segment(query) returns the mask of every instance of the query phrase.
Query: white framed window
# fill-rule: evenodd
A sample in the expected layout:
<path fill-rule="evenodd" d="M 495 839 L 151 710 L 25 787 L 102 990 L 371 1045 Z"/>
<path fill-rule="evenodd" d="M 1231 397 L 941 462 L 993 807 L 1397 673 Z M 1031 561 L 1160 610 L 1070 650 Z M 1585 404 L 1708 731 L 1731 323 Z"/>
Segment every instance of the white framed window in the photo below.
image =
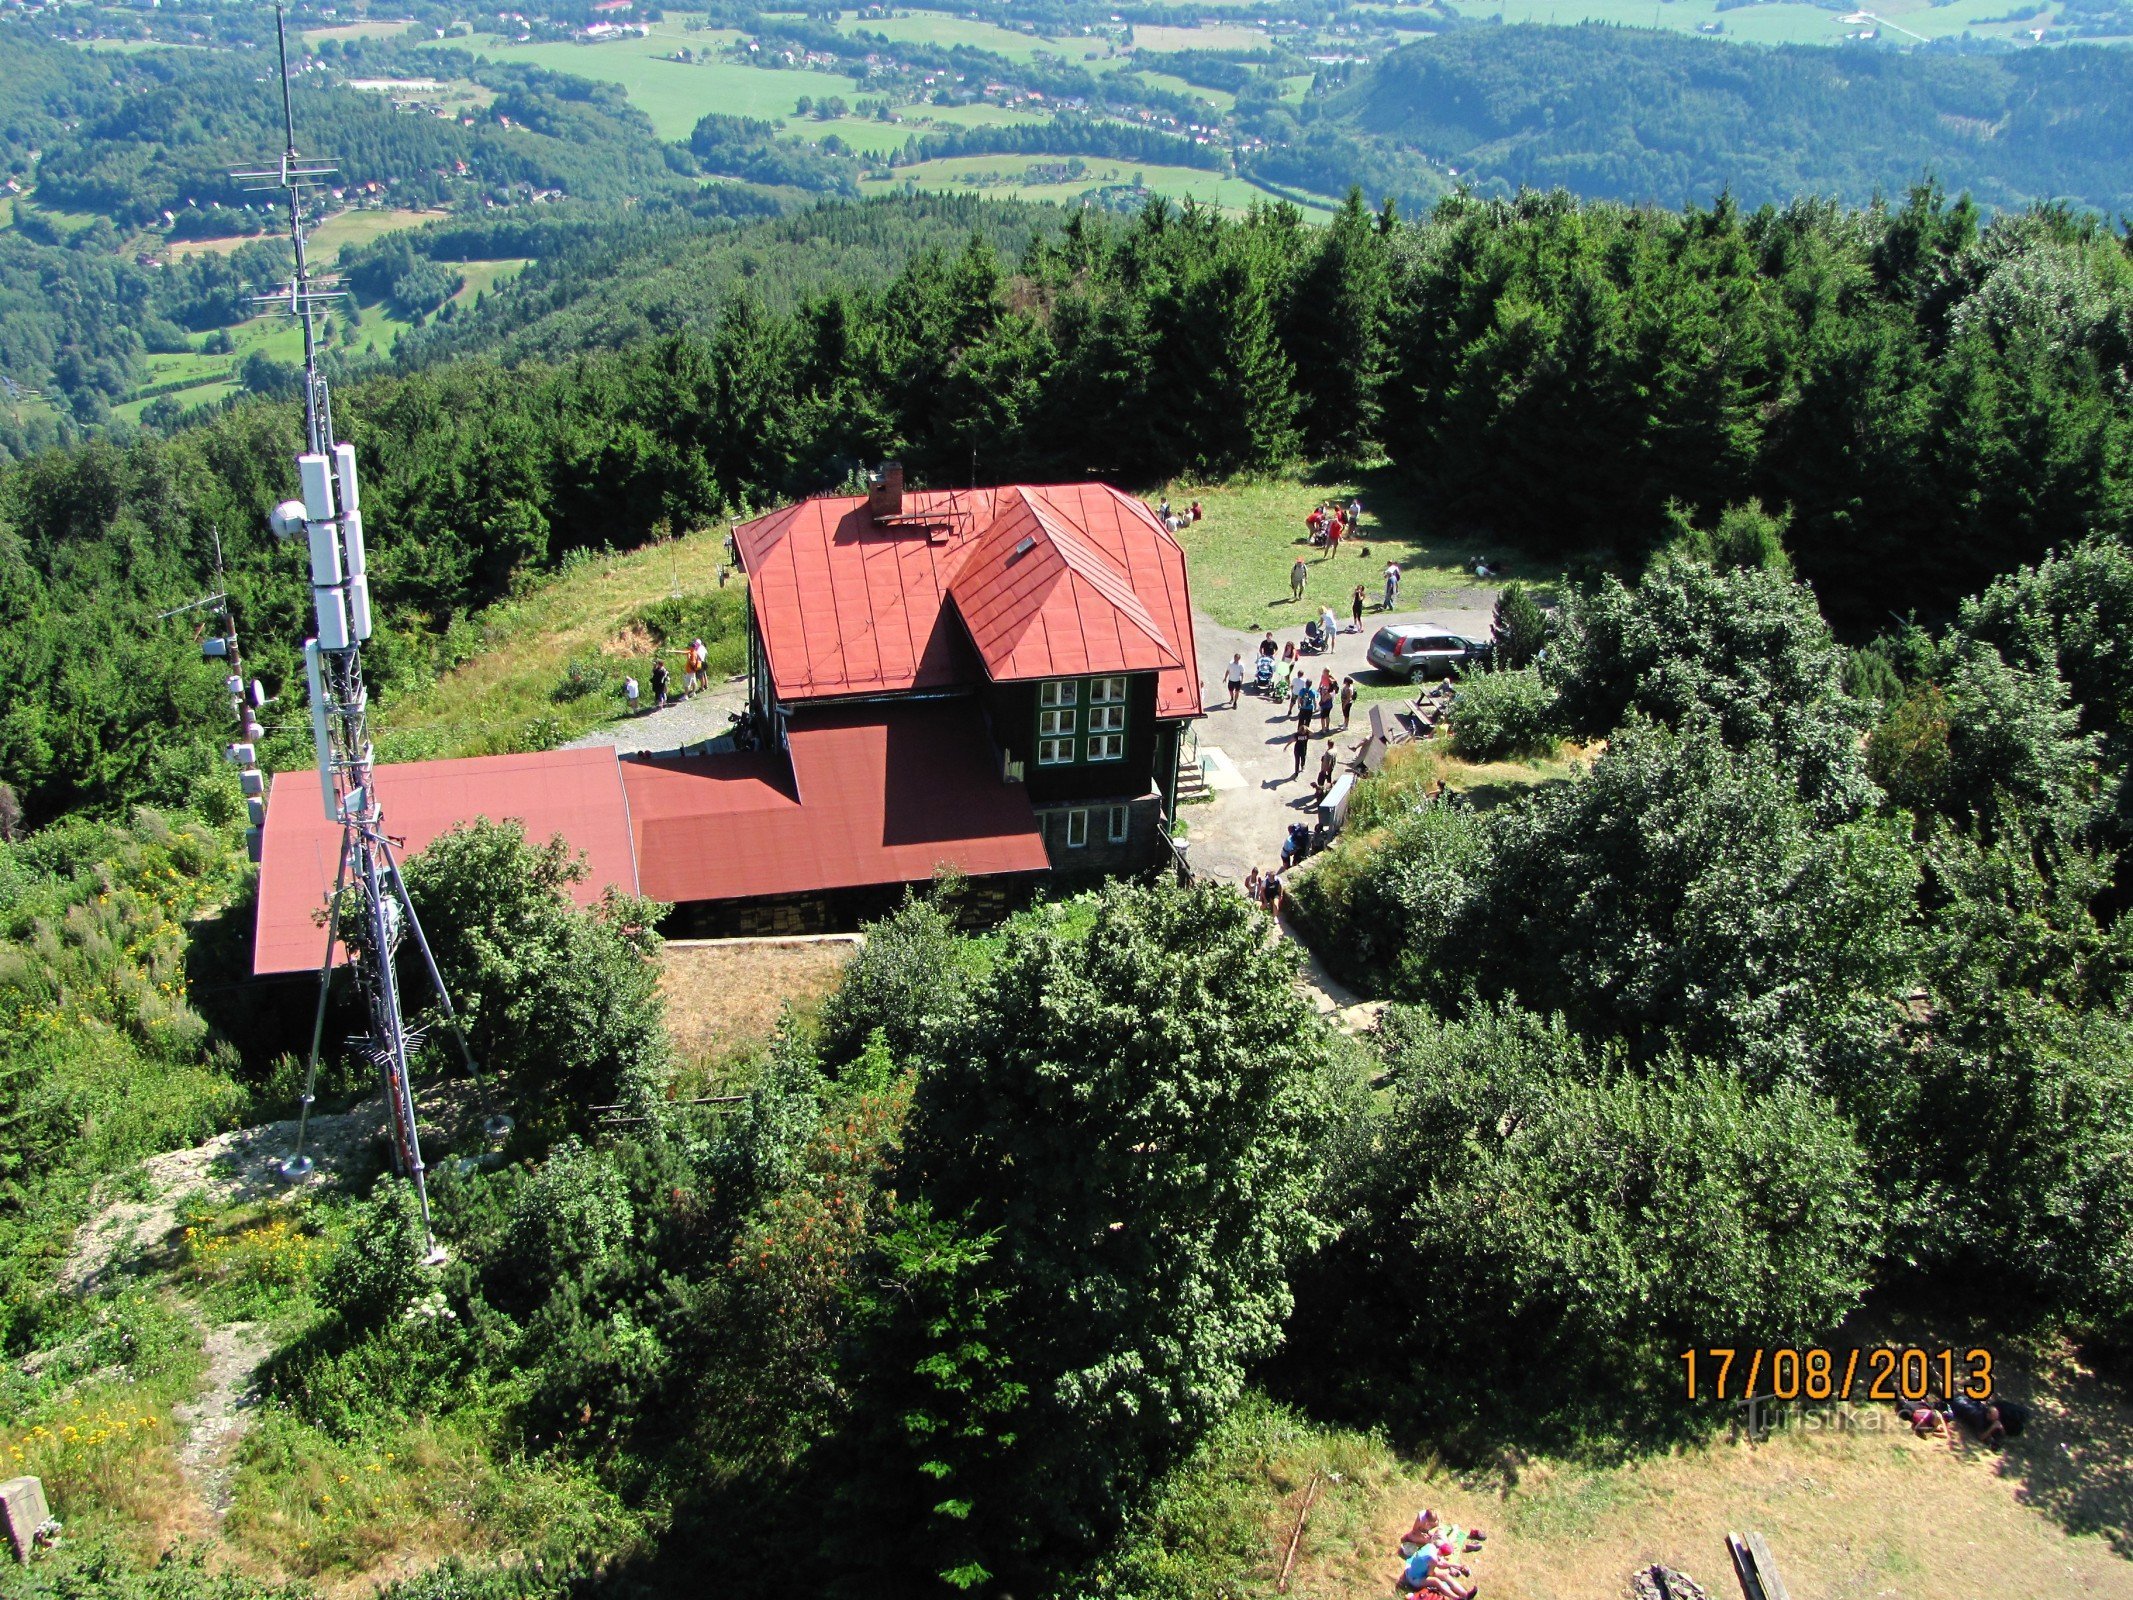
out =
<path fill-rule="evenodd" d="M 1039 729 L 1040 738 L 1056 738 L 1073 734 L 1077 726 L 1077 711 L 1069 710 L 1044 710 L 1040 712 Z"/>
<path fill-rule="evenodd" d="M 1087 742 L 1088 748 L 1087 759 L 1092 762 L 1122 760 L 1125 752 L 1124 734 L 1113 733 L 1091 736 Z"/>
<path fill-rule="evenodd" d="M 1074 760 L 1074 741 L 1070 738 L 1050 738 L 1038 740 L 1038 765 L 1043 766 L 1069 764 Z"/>
<path fill-rule="evenodd" d="M 1041 682 L 1039 705 L 1044 708 L 1071 707 L 1077 704 L 1077 683 L 1073 680 L 1054 680 Z"/>
<path fill-rule="evenodd" d="M 1067 812 L 1067 844 L 1069 848 L 1084 848 L 1088 842 L 1089 812 L 1085 809 L 1074 809 Z"/>
<path fill-rule="evenodd" d="M 1108 840 L 1113 844 L 1127 841 L 1129 829 L 1129 809 L 1124 806 L 1113 806 L 1108 809 Z"/>
<path fill-rule="evenodd" d="M 1121 675 L 1091 679 L 1091 704 L 1122 704 L 1127 698 L 1127 679 Z"/>
<path fill-rule="evenodd" d="M 1121 704 L 1098 704 L 1091 709 L 1088 729 L 1093 733 L 1121 732 L 1125 728 L 1126 707 Z"/>

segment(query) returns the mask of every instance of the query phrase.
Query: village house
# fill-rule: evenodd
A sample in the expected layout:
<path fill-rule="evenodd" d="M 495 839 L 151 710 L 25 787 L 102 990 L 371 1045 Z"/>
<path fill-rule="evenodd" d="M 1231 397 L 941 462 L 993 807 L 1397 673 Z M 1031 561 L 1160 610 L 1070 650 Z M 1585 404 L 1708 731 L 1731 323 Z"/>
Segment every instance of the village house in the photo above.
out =
<path fill-rule="evenodd" d="M 1185 557 L 1172 532 L 1141 502 L 1101 483 L 911 492 L 893 463 L 871 477 L 868 494 L 812 497 L 735 527 L 733 548 L 748 581 L 747 747 L 632 757 L 601 747 L 379 766 L 374 773 L 390 830 L 407 854 L 474 816 L 518 819 L 535 840 L 560 835 L 588 861 L 579 897 L 588 903 L 609 887 L 673 903 L 674 934 L 816 931 L 852 926 L 947 868 L 970 880 L 974 895 L 1005 905 L 1043 881 L 1143 870 L 1168 859 L 1182 744 L 1201 708 Z M 255 973 L 315 972 L 324 951 L 318 916 L 330 893 L 341 830 L 321 806 L 317 775 L 298 771 L 273 778 L 262 837 Z"/>

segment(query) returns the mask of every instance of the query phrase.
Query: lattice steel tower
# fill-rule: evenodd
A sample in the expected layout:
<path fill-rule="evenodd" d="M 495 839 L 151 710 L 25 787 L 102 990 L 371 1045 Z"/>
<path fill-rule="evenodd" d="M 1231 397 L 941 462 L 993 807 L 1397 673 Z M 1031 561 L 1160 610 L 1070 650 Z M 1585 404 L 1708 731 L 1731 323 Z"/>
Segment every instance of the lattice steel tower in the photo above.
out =
<path fill-rule="evenodd" d="M 269 522 L 279 537 L 307 539 L 317 634 L 303 648 L 324 812 L 343 829 L 339 866 L 327 913 L 326 943 L 295 1151 L 282 1165 L 285 1176 L 301 1179 L 313 1169 L 304 1149 L 336 952 L 344 944 L 367 1019 L 367 1031 L 350 1042 L 379 1073 L 391 1124 L 396 1167 L 415 1186 L 427 1239 L 429 1218 L 425 1167 L 408 1070 L 423 1037 L 404 1015 L 395 958 L 404 938 L 412 935 L 467 1070 L 480 1090 L 481 1079 L 402 879 L 375 786 L 360 649 L 373 630 L 354 447 L 334 440 L 328 384 L 320 366 L 314 313 L 340 291 L 314 285 L 307 254 L 304 196 L 335 169 L 300 157 L 295 142 L 283 13 L 276 7 L 286 143 L 277 167 L 237 176 L 286 192 L 294 272 L 285 290 L 261 299 L 297 318 L 304 337 L 305 450 L 296 458 L 301 497 L 275 506 Z M 490 1113 L 485 1129 L 493 1139 L 510 1132 L 509 1118 Z"/>

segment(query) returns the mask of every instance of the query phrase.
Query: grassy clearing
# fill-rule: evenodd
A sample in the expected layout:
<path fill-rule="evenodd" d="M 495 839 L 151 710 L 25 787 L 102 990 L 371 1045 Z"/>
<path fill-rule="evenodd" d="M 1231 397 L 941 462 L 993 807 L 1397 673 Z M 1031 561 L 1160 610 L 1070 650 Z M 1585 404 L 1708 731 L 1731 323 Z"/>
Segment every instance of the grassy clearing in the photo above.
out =
<path fill-rule="evenodd" d="M 1255 51 L 1270 48 L 1273 39 L 1264 29 L 1227 23 L 1202 26 L 1135 25 L 1132 39 L 1137 49 L 1170 53 L 1184 51 Z"/>
<path fill-rule="evenodd" d="M 724 640 L 706 632 L 717 674 L 740 670 L 738 622 L 744 582 L 736 576 L 722 592 L 717 578 L 727 551 L 723 531 L 701 531 L 633 552 L 576 559 L 559 575 L 465 625 L 464 661 L 434 682 L 412 693 L 394 697 L 380 709 L 380 754 L 396 761 L 550 747 L 621 716 L 623 709 L 616 688 L 625 670 L 647 679 L 655 639 L 639 620 L 640 614 L 676 595 L 707 596 L 730 617 L 733 630 Z M 679 677 L 679 649 L 670 652 L 670 667 Z"/>
<path fill-rule="evenodd" d="M 1234 109 L 1236 96 L 1228 91 L 1192 83 L 1187 80 L 1167 73 L 1155 71 L 1143 71 L 1138 75 L 1149 85 L 1187 98 L 1201 100 L 1224 114 Z"/>
<path fill-rule="evenodd" d="M 1403 569 L 1401 609 L 1427 608 L 1431 595 L 1459 594 L 1480 587 L 1473 568 L 1478 559 L 1506 575 L 1547 586 L 1560 576 L 1553 568 L 1538 568 L 1496 540 L 1434 526 L 1390 471 L 1371 471 L 1356 476 L 1244 481 L 1213 485 L 1176 481 L 1162 491 L 1176 507 L 1200 500 L 1206 516 L 1179 534 L 1188 556 L 1194 604 L 1227 626 L 1252 629 L 1294 626 L 1325 601 L 1345 618 L 1349 594 L 1359 582 L 1375 607 L 1387 559 L 1398 559 Z M 1345 540 L 1337 558 L 1309 546 L 1303 520 L 1316 503 L 1336 500 L 1344 505 L 1359 496 L 1365 510 L 1361 540 Z M 1289 574 L 1299 555 L 1310 571 L 1302 607 L 1290 599 Z"/>
<path fill-rule="evenodd" d="M 322 254 L 332 252 L 335 257 L 347 247 L 369 243 L 388 234 L 434 221 L 444 216 L 445 212 L 404 209 L 373 209 L 349 208 L 324 219 L 310 233 L 311 247 Z"/>
<path fill-rule="evenodd" d="M 924 11 L 880 19 L 847 21 L 841 25 L 846 32 L 861 30 L 882 35 L 893 41 L 920 43 L 952 48 L 959 44 L 986 50 L 1026 64 L 1041 51 L 1079 61 L 1091 47 L 1102 53 L 1103 42 L 1080 38 L 1050 39 L 962 17 Z"/>
<path fill-rule="evenodd" d="M 703 1087 L 684 1092 L 721 1092 L 732 1059 L 770 1036 L 788 1004 L 802 1018 L 812 1018 L 839 982 L 856 946 L 841 940 L 670 943 L 663 949 L 661 982 L 676 1059 L 688 1080 L 701 1080 Z"/>
<path fill-rule="evenodd" d="M 1017 110 L 986 103 L 954 106 L 914 106 L 905 113 L 908 122 L 933 125 L 945 128 L 966 128 L 988 126 L 1033 126 L 1051 121 L 1047 114 Z"/>
<path fill-rule="evenodd" d="M 1380 773 L 1359 785 L 1351 811 L 1351 833 L 1343 835 L 1343 847 L 1353 837 L 1359 850 L 1367 849 L 1367 834 L 1413 806 L 1440 784 L 1467 797 L 1480 809 L 1487 809 L 1552 784 L 1570 781 L 1597 757 L 1599 746 L 1584 747 L 1566 742 L 1549 755 L 1527 759 L 1474 763 L 1454 758 L 1441 740 L 1393 746 Z"/>
<path fill-rule="evenodd" d="M 205 1368 L 199 1329 L 166 1295 L 136 1288 L 81 1308 L 68 1336 L 49 1342 L 34 1362 L 9 1368 L 0 1385 L 0 1473 L 40 1477 L 55 1514 L 75 1537 L 110 1536 L 150 1560 L 170 1538 L 191 1528 L 176 1452 L 180 1432 L 171 1408 L 197 1391 Z"/>
<path fill-rule="evenodd" d="M 830 73 L 763 69 L 723 60 L 681 62 L 671 59 L 678 49 L 713 50 L 730 35 L 688 31 L 671 19 L 644 35 L 586 43 L 532 43 L 521 45 L 490 38 L 479 40 L 479 53 L 501 62 L 521 62 L 594 80 L 619 84 L 626 90 L 631 104 L 650 118 L 660 139 L 685 142 L 699 119 L 709 113 L 772 119 L 793 117 L 796 99 L 838 95 L 849 99 L 860 92 L 854 79 Z M 466 41 L 438 41 L 438 48 L 465 47 Z M 791 131 L 804 134 L 811 125 L 795 124 Z"/>
<path fill-rule="evenodd" d="M 1466 1558 L 1484 1591 L 1503 1600 L 1621 1600 L 1633 1571 L 1656 1560 L 1690 1573 L 1715 1595 L 1731 1589 L 1723 1541 L 1727 1531 L 1755 1527 L 1768 1536 L 1796 1600 L 1982 1593 L 1981 1572 L 2002 1573 L 2011 1590 L 2052 1600 L 2133 1594 L 2123 1443 L 2133 1427 L 2133 1407 L 2062 1352 L 2040 1350 L 2031 1371 L 2040 1422 L 2001 1453 L 1914 1439 L 1886 1409 L 1824 1407 L 1759 1440 L 1729 1439 L 1604 1465 L 1502 1449 L 1491 1466 L 1454 1468 L 1428 1454 L 1397 1451 L 1382 1436 L 1315 1425 L 1262 1400 L 1248 1400 L 1174 1480 L 1137 1532 L 1129 1565 L 1148 1593 L 1246 1594 L 1271 1590 L 1313 1475 L 1319 1482 L 1287 1592 L 1311 1600 L 1394 1594 L 1397 1539 L 1420 1506 L 1491 1535 L 1483 1552 Z"/>
<path fill-rule="evenodd" d="M 613 1549 L 627 1542 L 626 1514 L 590 1474 L 510 1457 L 482 1429 L 416 1417 L 353 1441 L 335 1438 L 278 1409 L 268 1411 L 242 1448 L 225 1536 L 247 1559 L 282 1575 L 329 1580 L 394 1576 L 434 1564 L 447 1556 L 530 1550 L 558 1540 Z"/>
<path fill-rule="evenodd" d="M 412 24 L 409 20 L 380 19 L 380 20 L 305 29 L 299 37 L 309 45 L 328 39 L 344 40 L 388 39 L 403 36 Z"/>

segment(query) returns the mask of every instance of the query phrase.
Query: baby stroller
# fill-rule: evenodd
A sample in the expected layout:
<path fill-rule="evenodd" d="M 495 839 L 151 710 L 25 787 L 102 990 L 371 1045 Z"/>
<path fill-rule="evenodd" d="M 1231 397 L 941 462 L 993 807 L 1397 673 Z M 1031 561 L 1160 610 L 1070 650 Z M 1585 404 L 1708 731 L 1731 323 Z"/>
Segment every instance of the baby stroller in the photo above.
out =
<path fill-rule="evenodd" d="M 1257 660 L 1254 671 L 1254 685 L 1257 693 L 1264 695 L 1268 693 L 1273 683 L 1275 672 L 1274 658 L 1262 654 Z"/>
<path fill-rule="evenodd" d="M 1318 619 L 1312 619 L 1305 624 L 1302 649 L 1305 653 L 1316 654 L 1323 653 L 1330 643 L 1326 631 Z"/>

